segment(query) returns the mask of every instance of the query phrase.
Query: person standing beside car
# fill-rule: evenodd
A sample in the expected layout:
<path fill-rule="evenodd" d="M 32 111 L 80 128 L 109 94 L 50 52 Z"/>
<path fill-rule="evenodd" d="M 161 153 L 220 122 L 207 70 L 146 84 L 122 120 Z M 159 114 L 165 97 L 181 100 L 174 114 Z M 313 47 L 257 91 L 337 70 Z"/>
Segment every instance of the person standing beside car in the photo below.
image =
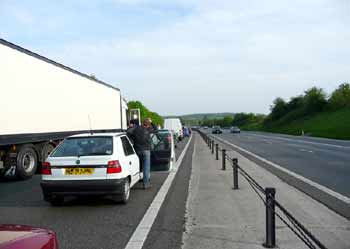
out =
<path fill-rule="evenodd" d="M 146 118 L 141 126 L 137 126 L 127 131 L 129 137 L 132 139 L 136 153 L 138 156 L 140 160 L 140 165 L 142 166 L 143 176 L 143 183 L 144 189 L 147 189 L 151 187 L 150 182 L 150 167 L 151 141 L 151 137 L 150 135 L 152 131 L 150 119 Z"/>

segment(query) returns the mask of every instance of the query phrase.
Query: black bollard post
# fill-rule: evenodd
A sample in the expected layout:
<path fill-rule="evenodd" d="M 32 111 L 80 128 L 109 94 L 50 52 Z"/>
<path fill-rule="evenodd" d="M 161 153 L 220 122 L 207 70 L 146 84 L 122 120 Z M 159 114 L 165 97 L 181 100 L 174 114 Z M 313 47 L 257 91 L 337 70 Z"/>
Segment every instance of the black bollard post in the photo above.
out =
<path fill-rule="evenodd" d="M 219 144 L 217 144 L 215 145 L 216 153 L 216 160 L 219 160 Z"/>
<path fill-rule="evenodd" d="M 233 189 L 236 190 L 238 189 L 238 160 L 237 158 L 233 158 L 232 160 L 233 174 Z"/>
<path fill-rule="evenodd" d="M 210 150 L 211 148 L 211 140 L 212 139 L 208 138 L 208 146 Z"/>
<path fill-rule="evenodd" d="M 212 154 L 214 154 L 215 141 L 213 139 L 212 141 L 212 146 L 211 144 Z"/>
<path fill-rule="evenodd" d="M 275 204 L 274 200 L 275 196 L 275 188 L 267 188 L 265 189 L 266 201 L 266 240 L 263 246 L 267 248 L 273 248 L 276 246 L 275 241 Z"/>
<path fill-rule="evenodd" d="M 226 150 L 224 149 L 222 149 L 222 170 L 226 170 Z"/>

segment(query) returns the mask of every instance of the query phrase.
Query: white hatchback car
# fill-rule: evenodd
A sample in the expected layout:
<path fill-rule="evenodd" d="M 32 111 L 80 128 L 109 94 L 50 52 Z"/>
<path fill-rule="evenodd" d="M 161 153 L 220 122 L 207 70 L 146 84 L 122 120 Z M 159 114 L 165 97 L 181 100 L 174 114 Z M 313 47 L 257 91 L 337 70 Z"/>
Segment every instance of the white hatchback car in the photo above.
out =
<path fill-rule="evenodd" d="M 41 186 L 43 193 L 44 199 L 54 205 L 59 205 L 63 203 L 65 196 L 92 195 L 97 195 L 110 196 L 116 201 L 126 203 L 129 199 L 131 187 L 144 177 L 140 170 L 140 166 L 139 159 L 125 133 L 99 133 L 97 134 L 86 134 L 76 135 L 66 138 L 49 156 L 42 166 L 42 177 Z"/>

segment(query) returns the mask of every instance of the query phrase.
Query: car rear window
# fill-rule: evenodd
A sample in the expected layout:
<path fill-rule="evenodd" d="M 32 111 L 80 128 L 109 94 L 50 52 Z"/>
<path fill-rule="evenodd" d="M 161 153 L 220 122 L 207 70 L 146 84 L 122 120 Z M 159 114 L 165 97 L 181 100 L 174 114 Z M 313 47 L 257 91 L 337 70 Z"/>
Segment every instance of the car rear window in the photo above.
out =
<path fill-rule="evenodd" d="M 73 138 L 68 138 L 64 140 L 62 144 L 49 156 L 54 157 L 59 157 L 80 156 L 100 156 L 111 155 L 113 152 L 113 141 L 112 137 L 71 137 Z"/>
<path fill-rule="evenodd" d="M 130 155 L 135 154 L 135 153 L 129 141 L 126 136 L 122 136 L 124 137 L 121 137 L 122 144 L 124 152 L 124 153 L 126 156 Z"/>

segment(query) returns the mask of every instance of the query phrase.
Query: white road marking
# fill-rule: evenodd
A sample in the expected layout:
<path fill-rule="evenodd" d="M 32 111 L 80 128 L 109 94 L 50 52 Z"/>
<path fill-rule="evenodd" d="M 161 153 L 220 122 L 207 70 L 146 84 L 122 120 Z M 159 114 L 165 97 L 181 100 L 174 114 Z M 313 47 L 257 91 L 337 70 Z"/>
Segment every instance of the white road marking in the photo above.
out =
<path fill-rule="evenodd" d="M 314 151 L 304 149 L 299 149 L 299 151 L 304 152 L 314 153 L 312 152 Z"/>
<path fill-rule="evenodd" d="M 126 249 L 141 249 L 146 239 L 157 216 L 163 202 L 169 190 L 179 168 L 187 151 L 193 135 L 192 135 L 186 145 L 184 149 L 176 162 L 175 166 L 172 171 L 170 171 L 168 176 L 164 182 L 162 186 L 146 212 L 141 221 L 132 235 L 125 248 Z"/>
<path fill-rule="evenodd" d="M 287 141 L 291 141 L 299 143 L 304 143 L 308 144 L 321 145 L 331 147 L 346 149 L 350 149 L 350 146 L 346 146 L 331 144 L 325 143 L 313 142 L 309 141 L 301 140 L 292 139 L 272 136 L 267 136 L 263 135 L 253 134 L 249 133 L 249 136 L 263 137 L 264 138 L 275 139 Z M 246 134 L 248 134 L 247 132 Z"/>
<path fill-rule="evenodd" d="M 273 143 L 270 141 L 265 139 L 262 141 L 266 142 L 266 143 L 271 145 Z"/>
<path fill-rule="evenodd" d="M 279 165 L 276 164 L 251 152 L 242 148 L 223 139 L 216 136 L 215 136 L 217 139 L 246 153 L 253 157 L 278 169 L 289 175 L 298 179 L 320 190 L 348 204 L 350 204 L 350 198 L 347 197 L 324 186 L 319 184 L 296 173 L 288 170 Z"/>

